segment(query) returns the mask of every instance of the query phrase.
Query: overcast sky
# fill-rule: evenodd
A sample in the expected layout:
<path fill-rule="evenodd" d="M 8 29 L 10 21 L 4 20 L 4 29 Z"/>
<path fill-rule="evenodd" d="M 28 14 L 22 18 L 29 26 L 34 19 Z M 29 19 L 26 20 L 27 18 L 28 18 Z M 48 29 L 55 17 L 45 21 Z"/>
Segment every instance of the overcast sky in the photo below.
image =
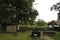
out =
<path fill-rule="evenodd" d="M 55 4 L 59 2 L 59 0 L 34 0 L 36 1 L 32 4 L 35 4 L 33 6 L 36 10 L 37 8 L 37 10 L 39 14 L 36 19 L 37 21 L 38 18 L 41 19 L 45 20 L 47 22 L 53 20 L 57 20 L 57 12 L 53 11 L 50 11 L 50 7 Z"/>

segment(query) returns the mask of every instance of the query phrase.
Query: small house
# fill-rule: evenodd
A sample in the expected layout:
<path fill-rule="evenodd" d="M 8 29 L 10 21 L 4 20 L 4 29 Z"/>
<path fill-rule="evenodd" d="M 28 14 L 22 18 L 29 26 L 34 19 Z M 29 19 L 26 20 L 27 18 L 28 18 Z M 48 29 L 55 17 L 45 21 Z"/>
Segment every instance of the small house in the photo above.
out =
<path fill-rule="evenodd" d="M 17 32 L 18 30 L 18 25 L 14 24 L 10 24 L 9 22 L 9 24 L 5 22 L 3 23 L 1 23 L 0 28 L 0 32 Z"/>
<path fill-rule="evenodd" d="M 55 24 L 58 24 L 60 28 L 60 20 L 55 22 L 57 23 Z"/>
<path fill-rule="evenodd" d="M 10 32 L 16 32 L 17 30 L 17 29 L 16 25 L 8 25 L 6 29 L 8 29 L 5 31 Z"/>
<path fill-rule="evenodd" d="M 59 27 L 60 23 L 60 21 L 50 21 L 52 22 L 48 23 L 48 27 L 50 28 Z"/>

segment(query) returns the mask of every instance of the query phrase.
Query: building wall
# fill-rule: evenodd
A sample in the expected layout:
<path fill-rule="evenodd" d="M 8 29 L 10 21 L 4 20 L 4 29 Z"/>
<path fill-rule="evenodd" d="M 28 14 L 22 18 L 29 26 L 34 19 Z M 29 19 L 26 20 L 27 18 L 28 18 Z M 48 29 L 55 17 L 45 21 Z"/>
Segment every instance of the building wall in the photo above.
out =
<path fill-rule="evenodd" d="M 11 26 L 7 26 L 7 32 L 16 32 L 16 25 L 9 25 Z"/>
<path fill-rule="evenodd" d="M 59 25 L 55 25 L 51 26 L 53 25 L 48 25 L 49 28 L 58 27 L 59 27 Z"/>

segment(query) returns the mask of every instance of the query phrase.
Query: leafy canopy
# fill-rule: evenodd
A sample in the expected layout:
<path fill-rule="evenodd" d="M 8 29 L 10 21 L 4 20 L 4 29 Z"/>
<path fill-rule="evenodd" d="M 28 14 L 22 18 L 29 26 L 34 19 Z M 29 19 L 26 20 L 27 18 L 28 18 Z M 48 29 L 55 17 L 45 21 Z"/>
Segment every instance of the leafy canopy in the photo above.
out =
<path fill-rule="evenodd" d="M 32 2 L 33 4 L 34 0 L 0 0 L 0 23 L 5 23 L 3 22 L 12 23 L 10 24 L 18 22 L 19 21 L 21 22 L 19 23 L 23 23 L 27 24 L 28 21 L 29 23 L 33 22 L 38 14 L 38 12 L 34 9 L 32 9 Z M 18 18 L 18 21 L 17 20 Z"/>

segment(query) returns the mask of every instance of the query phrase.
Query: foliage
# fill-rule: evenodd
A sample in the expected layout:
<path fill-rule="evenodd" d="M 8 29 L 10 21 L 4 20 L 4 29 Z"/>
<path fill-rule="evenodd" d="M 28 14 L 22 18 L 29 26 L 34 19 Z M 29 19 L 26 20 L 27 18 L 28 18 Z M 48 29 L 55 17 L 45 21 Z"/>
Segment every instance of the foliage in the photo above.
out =
<path fill-rule="evenodd" d="M 51 12 L 54 8 L 54 10 L 59 12 L 58 15 L 58 20 L 60 20 L 60 2 L 58 3 L 57 3 L 51 7 Z"/>
<path fill-rule="evenodd" d="M 24 23 L 27 24 L 27 20 L 29 22 L 33 21 L 38 14 L 38 12 L 34 9 L 32 9 L 32 3 L 35 1 L 33 0 L 0 0 L 0 23 L 5 23 L 3 22 L 12 23 L 10 24 L 15 23 L 20 21 L 20 23 Z"/>
<path fill-rule="evenodd" d="M 48 22 L 48 25 L 55 25 L 56 23 L 56 21 L 54 20 L 50 21 L 52 22 Z"/>
<path fill-rule="evenodd" d="M 38 19 L 37 23 L 36 21 L 37 26 L 43 26 L 48 24 L 44 21 L 45 20 L 40 19 Z"/>

